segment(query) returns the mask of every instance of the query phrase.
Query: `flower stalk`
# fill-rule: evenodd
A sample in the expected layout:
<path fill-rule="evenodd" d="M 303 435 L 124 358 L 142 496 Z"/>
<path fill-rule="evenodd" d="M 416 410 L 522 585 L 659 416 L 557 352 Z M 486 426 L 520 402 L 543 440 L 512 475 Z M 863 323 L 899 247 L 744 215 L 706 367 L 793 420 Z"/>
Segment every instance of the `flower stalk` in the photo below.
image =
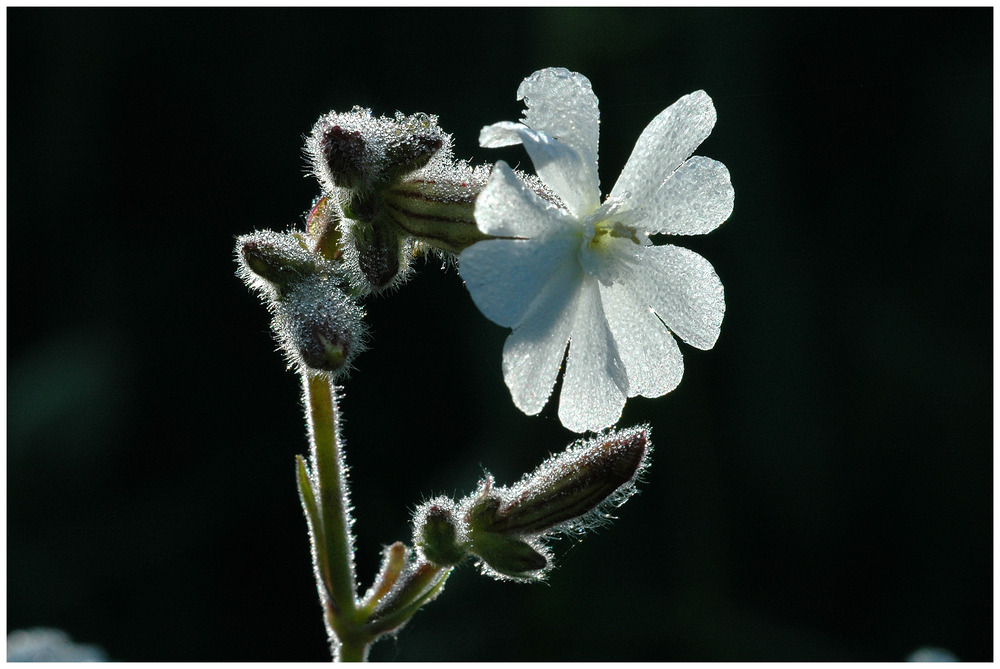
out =
<path fill-rule="evenodd" d="M 412 552 L 399 541 L 385 549 L 382 569 L 363 600 L 359 601 L 354 562 L 354 547 L 346 465 L 340 429 L 336 387 L 327 375 L 304 372 L 302 376 L 310 443 L 309 463 L 298 457 L 299 492 L 309 527 L 315 578 L 334 661 L 366 661 L 371 645 L 381 636 L 401 627 L 425 604 L 438 596 L 452 569 L 412 558 Z"/>
<path fill-rule="evenodd" d="M 354 553 L 345 465 L 339 432 L 339 412 L 336 402 L 336 391 L 329 379 L 322 375 L 303 373 L 303 383 L 310 442 L 310 485 L 301 491 L 311 531 L 317 583 L 332 650 L 336 659 L 365 659 L 369 643 L 357 629 L 357 591 L 353 557 Z"/>

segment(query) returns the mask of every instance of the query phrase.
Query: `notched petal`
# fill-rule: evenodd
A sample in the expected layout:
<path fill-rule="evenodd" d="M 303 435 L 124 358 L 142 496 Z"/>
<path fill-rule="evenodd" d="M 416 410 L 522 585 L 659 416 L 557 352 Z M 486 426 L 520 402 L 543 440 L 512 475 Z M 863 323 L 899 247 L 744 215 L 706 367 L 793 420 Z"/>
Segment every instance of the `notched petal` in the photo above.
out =
<path fill-rule="evenodd" d="M 629 387 L 628 394 L 630 398 L 639 395 L 650 398 L 659 397 L 675 389 L 683 377 L 683 358 L 675 338 L 649 307 L 635 302 L 633 287 L 618 283 L 601 289 L 602 299 L 608 321 L 628 376 Z"/>
<path fill-rule="evenodd" d="M 516 238 L 542 238 L 579 227 L 567 213 L 553 203 L 544 199 L 520 179 L 514 171 L 503 161 L 498 161 L 487 184 L 476 200 L 475 217 L 479 229 L 484 233 L 495 237 Z"/>
<path fill-rule="evenodd" d="M 588 162 L 596 164 L 598 159 L 599 123 L 598 100 L 592 89 L 590 81 L 584 75 L 561 68 L 548 68 L 536 72 L 523 81 L 518 90 L 518 99 L 525 101 L 524 123 L 536 130 L 542 131 L 564 143 L 583 156 Z"/>
<path fill-rule="evenodd" d="M 674 170 L 678 168 L 710 134 L 716 121 L 716 112 L 711 98 L 703 91 L 697 91 L 681 98 L 654 118 L 641 134 L 624 169 L 611 193 L 613 198 L 630 196 L 638 207 L 651 198 L 654 192 Z"/>
<path fill-rule="evenodd" d="M 600 194 L 596 160 L 592 160 L 569 145 L 544 132 L 525 128 L 518 132 L 539 178 L 552 189 L 574 215 L 581 217 L 591 213 L 600 206 Z"/>
<path fill-rule="evenodd" d="M 582 285 L 582 270 L 570 263 L 554 274 L 534 301 L 522 322 L 506 340 L 503 352 L 503 375 L 516 406 L 526 414 L 533 415 L 541 411 L 551 394 L 571 334 Z"/>
<path fill-rule="evenodd" d="M 728 169 L 720 162 L 701 156 L 694 156 L 672 173 L 643 206 L 646 216 L 642 226 L 649 232 L 682 235 L 706 234 L 721 225 L 731 215 L 734 205 L 734 191 Z"/>
<path fill-rule="evenodd" d="M 589 279 L 585 283 L 573 325 L 558 413 L 563 426 L 576 432 L 598 431 L 614 424 L 620 418 L 628 391 L 628 379 L 601 303 L 599 285 L 595 279 Z"/>
<path fill-rule="evenodd" d="M 725 310 L 724 288 L 712 265 L 703 256 L 684 248 L 671 245 L 644 247 L 641 272 L 634 272 L 633 279 L 637 298 L 653 308 L 669 329 L 691 346 L 704 350 L 711 349 L 718 339 Z"/>
<path fill-rule="evenodd" d="M 568 271 L 575 258 L 578 243 L 570 237 L 557 237 L 547 241 L 494 239 L 478 243 L 462 252 L 459 259 L 459 271 L 475 304 L 485 316 L 497 324 L 508 327 L 517 327 L 544 287 L 555 274 Z"/>

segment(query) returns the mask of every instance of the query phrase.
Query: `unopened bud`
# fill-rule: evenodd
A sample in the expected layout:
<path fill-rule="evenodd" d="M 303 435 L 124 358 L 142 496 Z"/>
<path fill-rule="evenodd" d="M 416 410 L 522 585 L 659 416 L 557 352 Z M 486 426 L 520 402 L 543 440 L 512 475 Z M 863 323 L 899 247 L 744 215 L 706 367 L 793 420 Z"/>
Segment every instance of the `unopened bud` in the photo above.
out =
<path fill-rule="evenodd" d="M 551 458 L 511 488 L 494 486 L 492 477 L 486 476 L 476 493 L 465 499 L 462 505 L 469 551 L 482 559 L 485 572 L 521 580 L 538 580 L 552 563 L 546 549 L 539 541 L 540 537 L 561 531 L 579 532 L 606 521 L 605 509 L 621 504 L 636 491 L 635 482 L 647 465 L 651 447 L 648 426 L 640 426 L 603 435 L 573 444 L 564 452 Z"/>
<path fill-rule="evenodd" d="M 273 327 L 290 361 L 313 371 L 337 374 L 348 369 L 355 356 L 363 350 L 366 333 L 361 309 L 343 290 L 334 278 L 318 275 L 291 285 L 273 305 L 274 315 Z"/>
<path fill-rule="evenodd" d="M 437 126 L 437 117 L 420 113 L 407 117 L 397 111 L 392 127 L 393 134 L 386 143 L 385 156 L 385 177 L 387 181 L 424 167 L 437 152 L 450 142 L 450 137 Z"/>
<path fill-rule="evenodd" d="M 334 124 L 321 127 L 320 145 L 325 166 L 331 175 L 331 179 L 336 185 L 347 188 L 356 187 L 362 184 L 373 167 L 367 159 L 366 152 L 367 145 L 360 131 L 347 128 Z"/>
<path fill-rule="evenodd" d="M 366 291 L 378 291 L 391 287 L 408 275 L 410 264 L 410 244 L 401 235 L 399 230 L 390 221 L 377 217 L 374 221 L 351 220 L 350 226 L 353 242 L 346 259 L 350 268 L 356 269 L 360 276 L 355 277 Z"/>
<path fill-rule="evenodd" d="M 468 552 L 461 544 L 457 519 L 453 510 L 454 502 L 447 498 L 440 498 L 421 506 L 415 517 L 414 542 L 425 560 L 441 566 L 453 566 L 466 557 Z"/>
<path fill-rule="evenodd" d="M 522 580 L 538 580 L 549 563 L 548 557 L 542 553 L 545 549 L 541 546 L 535 547 L 525 540 L 487 533 L 477 537 L 474 549 L 475 553 L 491 571 L 502 576 Z"/>
<path fill-rule="evenodd" d="M 580 519 L 583 527 L 591 515 L 602 507 L 619 505 L 636 491 L 634 481 L 647 465 L 650 447 L 648 427 L 638 427 L 596 437 L 588 441 L 578 442 L 562 453 L 552 457 L 506 492 L 492 519 L 485 527 L 489 531 L 502 534 L 535 535 L 548 532 Z"/>
<path fill-rule="evenodd" d="M 351 112 L 344 114 L 331 113 L 320 117 L 315 124 L 306 144 L 305 151 L 312 163 L 314 173 L 322 185 L 326 194 L 333 195 L 337 188 L 363 188 L 373 177 L 378 165 L 377 152 L 365 139 L 366 131 L 372 126 L 370 112 L 356 108 Z"/>
<path fill-rule="evenodd" d="M 451 138 L 437 126 L 437 117 L 421 114 L 406 116 L 397 112 L 395 118 L 373 117 L 370 110 L 356 107 L 346 113 L 332 112 L 321 117 L 316 123 L 306 143 L 305 151 L 313 165 L 313 172 L 329 196 L 335 194 L 338 188 L 367 193 L 403 175 L 425 166 L 435 153 L 450 145 Z"/>
<path fill-rule="evenodd" d="M 305 240 L 294 234 L 286 234 L 269 231 L 259 231 L 238 237 L 236 247 L 240 276 L 250 285 L 259 284 L 261 280 L 280 289 L 317 271 L 317 264 L 323 262 L 308 250 Z"/>

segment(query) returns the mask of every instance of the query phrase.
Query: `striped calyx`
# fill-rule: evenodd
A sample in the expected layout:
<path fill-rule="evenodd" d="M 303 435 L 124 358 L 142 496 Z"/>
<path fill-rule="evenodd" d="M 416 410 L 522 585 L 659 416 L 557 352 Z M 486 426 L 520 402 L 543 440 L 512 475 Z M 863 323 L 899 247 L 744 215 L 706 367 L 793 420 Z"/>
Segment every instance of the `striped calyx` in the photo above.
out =
<path fill-rule="evenodd" d="M 471 245 L 488 237 L 477 228 L 474 217 L 475 199 L 485 183 L 485 179 L 477 178 L 475 174 L 465 175 L 458 174 L 441 178 L 412 178 L 395 184 L 385 192 L 383 201 L 385 209 L 395 224 L 409 235 L 433 248 L 456 254 Z"/>

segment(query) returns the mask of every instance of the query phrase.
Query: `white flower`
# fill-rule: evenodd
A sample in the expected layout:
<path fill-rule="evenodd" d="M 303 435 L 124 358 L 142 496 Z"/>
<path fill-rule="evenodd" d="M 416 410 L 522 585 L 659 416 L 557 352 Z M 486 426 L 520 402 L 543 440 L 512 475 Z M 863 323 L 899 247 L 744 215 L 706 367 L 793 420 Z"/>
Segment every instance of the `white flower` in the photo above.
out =
<path fill-rule="evenodd" d="M 700 350 L 714 347 L 725 311 L 723 287 L 711 264 L 698 254 L 674 245 L 652 245 L 650 234 L 702 235 L 718 227 L 732 213 L 734 194 L 728 171 L 722 163 L 691 154 L 712 130 L 717 116 L 711 99 L 702 90 L 683 97 L 661 113 L 644 129 L 616 185 L 602 205 L 598 177 L 598 102 L 585 76 L 555 67 L 536 72 L 522 83 L 517 93 L 527 106 L 522 123 L 500 122 L 482 129 L 480 144 L 487 148 L 523 143 L 541 180 L 561 199 L 561 205 L 546 200 L 524 185 L 504 162 L 498 162 L 475 207 L 478 228 L 496 238 L 480 242 L 460 253 L 460 272 L 476 305 L 492 322 L 514 329 L 503 347 L 503 374 L 516 406 L 529 415 L 538 414 L 550 397 L 569 341 L 569 349 L 558 412 L 561 422 L 572 431 L 600 430 L 617 422 L 628 396 L 658 397 L 677 387 L 683 372 L 682 356 L 673 334 Z"/>

